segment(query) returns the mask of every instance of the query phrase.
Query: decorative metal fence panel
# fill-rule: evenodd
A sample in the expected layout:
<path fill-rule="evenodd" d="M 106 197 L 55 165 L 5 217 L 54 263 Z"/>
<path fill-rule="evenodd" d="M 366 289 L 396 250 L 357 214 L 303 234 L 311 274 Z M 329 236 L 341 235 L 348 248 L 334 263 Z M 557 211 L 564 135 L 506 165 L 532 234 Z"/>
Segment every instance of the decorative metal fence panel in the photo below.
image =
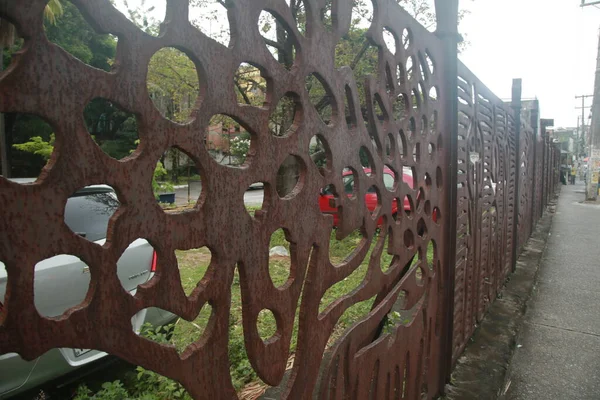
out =
<path fill-rule="evenodd" d="M 515 158 L 514 145 L 515 130 L 511 118 L 512 110 L 499 99 L 461 63 L 459 63 L 459 127 L 457 241 L 455 275 L 453 357 L 458 357 L 462 352 L 478 321 L 480 321 L 510 269 L 514 213 Z"/>
<path fill-rule="evenodd" d="M 228 48 L 217 43 L 189 24 L 187 1 L 168 0 L 166 19 L 157 38 L 142 32 L 107 0 L 72 0 L 96 31 L 118 36 L 119 45 L 113 71 L 108 73 L 87 66 L 46 39 L 42 22 L 45 0 L 23 2 L 0 0 L 0 17 L 13 23 L 26 43 L 7 71 L 0 75 L 0 112 L 36 114 L 50 123 L 57 137 L 53 156 L 35 184 L 22 185 L 0 177 L 0 258 L 9 274 L 0 322 L 0 354 L 16 352 L 29 361 L 56 347 L 99 349 L 180 382 L 195 399 L 236 398 L 229 371 L 228 347 L 232 281 L 239 270 L 245 346 L 252 367 L 267 385 L 280 385 L 287 370 L 283 398 L 432 398 L 441 392 L 449 353 L 443 349 L 451 341 L 453 358 L 458 357 L 512 268 L 513 224 L 519 223 L 519 248 L 532 230 L 531 203 L 547 195 L 532 185 L 534 133 L 525 123 L 521 129 L 521 154 L 517 165 L 517 127 L 513 112 L 460 63 L 457 100 L 446 88 L 443 44 L 392 0 L 376 0 L 367 37 L 378 51 L 377 74 L 360 78 L 348 67 L 336 68 L 335 46 L 348 31 L 352 15 L 352 2 L 305 0 L 306 30 L 300 30 L 284 0 L 252 0 L 228 4 L 231 40 Z M 145 79 L 150 56 L 167 45 L 185 51 L 199 70 L 200 94 L 190 122 L 180 125 L 164 118 L 150 100 Z M 35 263 L 58 254 L 73 254 L 88 264 L 92 282 L 84 302 L 55 318 L 41 317 L 34 305 L 33 279 Z M 174 146 L 189 156 L 201 172 L 202 192 L 193 210 L 167 214 L 158 206 L 151 189 L 152 171 L 163 153 Z M 141 145 L 131 156 L 119 161 L 104 154 L 88 133 L 81 113 L 85 104 L 95 97 L 103 97 L 136 115 Z M 91 243 L 67 228 L 63 220 L 66 199 L 78 189 L 97 183 L 115 187 L 121 205 L 110 221 L 105 245 Z M 213 308 L 206 331 L 180 354 L 174 347 L 144 339 L 132 330 L 131 317 L 147 307 L 158 307 L 191 322 L 206 304 Z M 204 144 L 209 121 L 216 114 L 226 114 L 240 123 L 251 135 L 250 155 L 239 169 L 215 163 Z M 116 262 L 134 238 L 147 238 L 158 254 L 157 274 L 132 295 L 118 282 Z M 240 105 L 236 99 L 233 76 L 241 62 L 257 66 L 269 84 L 264 106 Z M 208 247 L 213 255 L 208 271 L 189 296 L 182 291 L 175 250 Z M 260 11 L 268 10 L 285 30 L 295 58 L 288 69 L 268 51 L 256 25 Z M 268 271 L 269 237 L 282 227 L 291 245 L 291 270 L 286 283 L 276 288 Z M 279 138 L 269 133 L 269 119 L 281 98 L 292 95 L 296 112 L 292 132 Z M 338 319 L 351 306 L 374 297 L 373 309 L 361 318 L 326 351 Z M 458 176 L 448 174 L 450 119 L 443 104 L 459 101 Z M 313 73 L 323 85 L 332 110 L 330 122 L 322 119 L 308 97 L 304 79 Z M 320 303 L 326 291 L 367 263 L 367 271 L 360 285 L 323 308 Z M 359 230 L 361 241 L 341 264 L 329 259 L 330 240 L 333 228 L 338 241 Z M 277 171 L 290 155 L 299 163 L 298 182 L 283 196 L 277 192 Z M 265 199 L 261 209 L 251 216 L 243 205 L 244 190 L 257 181 L 264 183 Z M 257 318 L 262 310 L 270 310 L 276 318 L 277 332 L 264 341 L 257 331 Z M 333 190 L 338 223 L 319 209 L 319 195 L 325 186 Z M 326 165 L 318 167 L 308 154 L 312 136 L 317 135 L 326 149 Z M 545 141 L 549 191 L 556 181 L 556 151 Z M 445 208 L 451 185 L 458 184 L 457 210 Z M 456 241 L 448 242 L 443 228 L 456 217 Z M 356 186 L 346 194 L 342 171 L 351 171 Z M 384 330 L 388 314 L 394 310 L 406 317 Z M 394 36 L 396 53 L 392 53 L 383 40 L 384 28 Z M 365 202 L 366 193 L 376 193 L 377 206 L 371 211 Z M 297 319 L 297 345 L 292 365 L 288 363 Z M 455 267 L 453 300 L 445 291 Z M 443 260 L 449 246 L 456 246 L 456 260 Z M 386 185 L 383 178 L 388 169 L 396 176 L 393 186 Z M 446 303 L 454 301 L 454 316 L 444 316 Z M 363 169 L 360 152 L 367 156 L 370 172 Z M 382 266 L 382 254 L 391 255 L 391 263 Z M 324 12 L 331 11 L 331 25 L 324 23 Z M 405 170 L 412 178 L 410 185 L 401 178 Z M 364 93 L 359 92 L 358 79 L 365 79 Z M 515 198 L 516 184 L 520 185 L 520 199 Z"/>

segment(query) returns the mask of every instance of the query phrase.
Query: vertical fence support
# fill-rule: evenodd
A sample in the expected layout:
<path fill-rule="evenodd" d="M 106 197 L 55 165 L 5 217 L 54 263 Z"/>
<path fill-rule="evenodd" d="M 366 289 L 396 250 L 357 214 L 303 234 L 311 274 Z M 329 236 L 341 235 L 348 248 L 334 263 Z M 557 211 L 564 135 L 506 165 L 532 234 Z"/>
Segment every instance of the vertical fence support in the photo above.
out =
<path fill-rule="evenodd" d="M 515 155 L 516 159 L 515 170 L 515 189 L 513 229 L 512 263 L 512 271 L 516 271 L 516 264 L 518 255 L 519 239 L 519 226 L 521 221 L 519 221 L 520 191 L 520 187 L 521 181 L 520 177 L 521 173 L 521 145 L 520 141 L 521 121 L 521 107 L 522 79 L 513 79 L 512 88 L 512 99 L 511 106 L 514 114 L 515 134 Z"/>
<path fill-rule="evenodd" d="M 533 152 L 533 166 L 532 171 L 533 173 L 531 189 L 531 207 L 530 212 L 531 228 L 529 231 L 529 236 L 533 231 L 534 227 L 537 222 L 537 209 L 541 206 L 537 203 L 538 199 L 536 187 L 537 188 L 539 184 L 538 181 L 540 178 L 537 173 L 537 163 L 541 160 L 538 160 L 538 150 L 539 148 L 538 139 L 540 135 L 539 126 L 539 100 L 535 99 L 531 113 L 531 119 L 530 123 L 533 130 L 532 150 Z"/>
<path fill-rule="evenodd" d="M 443 43 L 444 52 L 443 63 L 444 67 L 442 81 L 443 105 L 444 121 L 448 124 L 444 128 L 447 135 L 442 163 L 446 166 L 444 189 L 446 196 L 444 203 L 444 208 L 448 214 L 444 223 L 443 269 L 445 311 L 442 331 L 443 339 L 440 363 L 440 388 L 444 390 L 445 384 L 449 381 L 452 368 L 454 308 L 454 288 L 456 255 L 457 197 L 458 116 L 458 54 L 457 47 L 459 38 L 458 33 L 458 6 L 459 0 L 435 0 L 437 24 L 436 34 Z"/>
<path fill-rule="evenodd" d="M 543 150 L 543 158 L 542 163 L 543 167 L 542 188 L 542 209 L 540 212 L 540 218 L 543 214 L 543 211 L 548 204 L 548 198 L 549 178 L 551 169 L 549 159 L 549 146 L 547 130 L 548 126 L 553 126 L 554 122 L 550 119 L 540 119 L 540 131 L 542 140 Z"/>

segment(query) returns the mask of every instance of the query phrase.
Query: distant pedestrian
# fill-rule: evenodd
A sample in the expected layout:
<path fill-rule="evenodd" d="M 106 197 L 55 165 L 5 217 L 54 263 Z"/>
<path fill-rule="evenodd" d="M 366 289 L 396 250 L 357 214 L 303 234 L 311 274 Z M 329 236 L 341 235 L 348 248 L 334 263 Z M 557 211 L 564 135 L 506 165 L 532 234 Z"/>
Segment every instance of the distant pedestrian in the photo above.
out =
<path fill-rule="evenodd" d="M 571 168 L 570 175 L 570 180 L 572 185 L 574 185 L 576 181 L 577 168 L 573 165 Z"/>

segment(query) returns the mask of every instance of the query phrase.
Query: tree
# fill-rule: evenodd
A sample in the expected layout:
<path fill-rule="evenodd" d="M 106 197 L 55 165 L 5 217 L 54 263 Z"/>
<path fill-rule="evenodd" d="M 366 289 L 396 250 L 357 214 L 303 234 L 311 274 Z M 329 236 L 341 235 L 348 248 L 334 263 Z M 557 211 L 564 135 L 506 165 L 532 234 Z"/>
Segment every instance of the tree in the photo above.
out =
<path fill-rule="evenodd" d="M 11 176 L 11 171 L 9 155 L 11 140 L 6 131 L 6 123 L 4 114 L 0 112 L 0 172 L 7 178 Z M 16 31 L 14 26 L 6 20 L 0 18 L 0 73 L 4 68 L 4 50 L 14 45 L 15 41 Z M 62 15 L 63 9 L 60 0 L 49 0 L 44 10 L 44 19 L 51 25 L 56 23 L 56 19 Z"/>
<path fill-rule="evenodd" d="M 52 133 L 49 141 L 45 141 L 39 136 L 32 137 L 29 141 L 24 143 L 18 144 L 14 144 L 13 147 L 19 150 L 37 155 L 42 157 L 46 162 L 51 156 L 54 148 L 54 144 L 55 138 L 54 134 Z"/>

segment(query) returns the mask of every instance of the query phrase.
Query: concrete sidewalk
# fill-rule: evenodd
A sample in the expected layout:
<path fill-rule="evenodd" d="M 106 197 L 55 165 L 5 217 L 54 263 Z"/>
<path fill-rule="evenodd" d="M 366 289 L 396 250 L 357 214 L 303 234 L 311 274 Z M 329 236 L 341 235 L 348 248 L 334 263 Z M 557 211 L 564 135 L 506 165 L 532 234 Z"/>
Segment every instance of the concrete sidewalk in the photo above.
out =
<path fill-rule="evenodd" d="M 532 400 L 543 399 L 577 399 L 600 400 L 600 205 L 582 204 L 584 185 L 581 183 L 573 186 L 563 186 L 556 210 L 547 246 L 539 270 L 535 289 L 525 316 L 524 323 L 517 339 L 517 345 L 506 380 L 506 399 Z"/>

